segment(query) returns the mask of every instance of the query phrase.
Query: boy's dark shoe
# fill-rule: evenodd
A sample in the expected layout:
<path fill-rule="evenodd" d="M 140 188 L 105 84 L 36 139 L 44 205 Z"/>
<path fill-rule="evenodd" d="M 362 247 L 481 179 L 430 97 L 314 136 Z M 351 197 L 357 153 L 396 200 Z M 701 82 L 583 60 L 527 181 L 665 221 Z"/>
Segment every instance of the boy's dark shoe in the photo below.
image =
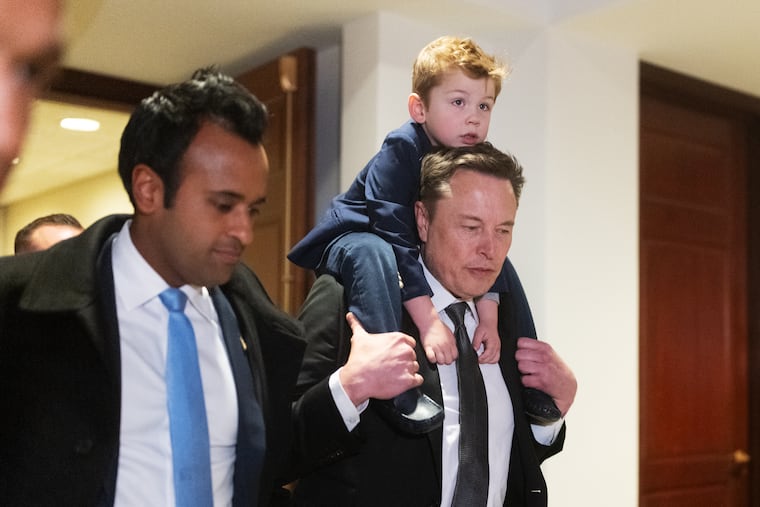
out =
<path fill-rule="evenodd" d="M 561 413 L 551 397 L 547 394 L 537 389 L 524 387 L 523 390 L 523 398 L 525 406 L 525 411 L 532 423 L 540 425 L 547 425 L 555 422 L 561 418 Z"/>
<path fill-rule="evenodd" d="M 373 403 L 385 420 L 396 428 L 410 434 L 424 434 L 438 428 L 442 425 L 444 414 L 442 407 L 428 396 L 422 393 L 419 388 L 413 388 L 389 400 L 382 400 L 374 399 Z"/>

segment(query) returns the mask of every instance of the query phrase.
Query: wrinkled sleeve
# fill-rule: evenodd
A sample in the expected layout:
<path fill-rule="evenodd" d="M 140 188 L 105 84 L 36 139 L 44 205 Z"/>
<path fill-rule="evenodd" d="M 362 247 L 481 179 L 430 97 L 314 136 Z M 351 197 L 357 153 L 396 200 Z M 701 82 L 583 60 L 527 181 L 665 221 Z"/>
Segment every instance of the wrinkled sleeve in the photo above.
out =
<path fill-rule="evenodd" d="M 397 132 L 387 137 L 380 151 L 367 172 L 365 191 L 370 230 L 392 246 L 403 283 L 402 292 L 402 301 L 423 295 L 432 295 L 418 260 L 419 251 L 414 208 L 414 203 L 418 200 L 420 180 L 421 154 L 411 136 Z"/>

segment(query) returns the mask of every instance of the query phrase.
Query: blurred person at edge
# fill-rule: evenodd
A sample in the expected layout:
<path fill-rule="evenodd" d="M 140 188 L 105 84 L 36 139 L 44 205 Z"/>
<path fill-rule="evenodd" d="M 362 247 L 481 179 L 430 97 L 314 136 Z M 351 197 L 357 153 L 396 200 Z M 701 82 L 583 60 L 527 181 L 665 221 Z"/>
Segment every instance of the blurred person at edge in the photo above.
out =
<path fill-rule="evenodd" d="M 0 0 L 0 189 L 2 189 L 15 160 L 19 155 L 28 125 L 30 109 L 34 99 L 50 81 L 61 57 L 63 44 L 62 2 L 57 0 Z"/>
<path fill-rule="evenodd" d="M 79 35 L 91 21 L 102 4 L 101 0 L 0 0 L 0 190 L 1 192 L 14 165 L 14 161 L 19 157 L 28 126 L 31 107 L 35 98 L 51 83 L 63 54 L 64 46 Z"/>

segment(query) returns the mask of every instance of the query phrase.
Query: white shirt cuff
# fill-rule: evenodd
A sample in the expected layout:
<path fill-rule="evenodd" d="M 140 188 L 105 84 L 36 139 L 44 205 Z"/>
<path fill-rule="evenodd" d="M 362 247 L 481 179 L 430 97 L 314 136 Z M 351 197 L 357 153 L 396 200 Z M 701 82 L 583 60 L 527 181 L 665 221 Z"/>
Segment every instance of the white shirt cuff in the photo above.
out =
<path fill-rule="evenodd" d="M 334 401 L 348 431 L 352 431 L 360 421 L 360 414 L 365 410 L 370 401 L 365 401 L 357 407 L 352 402 L 346 393 L 340 381 L 339 374 L 340 368 L 329 377 L 328 385 Z"/>
<path fill-rule="evenodd" d="M 537 442 L 543 445 L 548 446 L 554 443 L 561 429 L 564 422 L 564 418 L 560 418 L 559 420 L 551 424 L 544 426 L 533 424 L 531 426 L 534 437 Z"/>

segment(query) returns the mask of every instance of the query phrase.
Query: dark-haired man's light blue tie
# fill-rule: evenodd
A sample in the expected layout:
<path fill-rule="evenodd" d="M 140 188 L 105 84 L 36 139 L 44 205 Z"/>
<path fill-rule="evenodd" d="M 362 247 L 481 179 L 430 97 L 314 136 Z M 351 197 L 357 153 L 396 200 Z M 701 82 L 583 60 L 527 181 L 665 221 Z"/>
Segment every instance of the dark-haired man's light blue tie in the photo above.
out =
<path fill-rule="evenodd" d="M 176 507 L 211 507 L 213 503 L 210 464 L 209 438 L 202 384 L 195 337 L 192 326 L 184 311 L 188 296 L 178 289 L 170 287 L 159 295 L 162 302 L 169 310 L 168 341 L 166 372 L 167 399 L 173 462 Z"/>

